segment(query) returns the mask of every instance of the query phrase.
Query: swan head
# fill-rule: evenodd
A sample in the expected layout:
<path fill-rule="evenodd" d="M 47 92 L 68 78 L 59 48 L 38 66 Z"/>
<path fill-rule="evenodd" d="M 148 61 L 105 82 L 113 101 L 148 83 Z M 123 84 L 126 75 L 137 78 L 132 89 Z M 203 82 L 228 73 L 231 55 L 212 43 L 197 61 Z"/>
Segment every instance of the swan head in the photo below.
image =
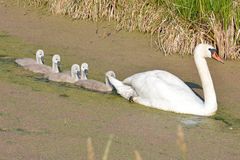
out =
<path fill-rule="evenodd" d="M 61 59 L 59 55 L 57 54 L 55 54 L 52 58 L 52 63 L 55 67 L 56 65 L 58 69 L 61 73 L 61 67 L 60 69 L 61 62 L 60 64 Z"/>
<path fill-rule="evenodd" d="M 78 81 L 80 78 L 80 66 L 77 64 L 73 64 L 71 68 L 71 76 L 76 78 Z"/>
<path fill-rule="evenodd" d="M 82 63 L 81 66 L 81 79 L 85 80 L 86 79 L 88 78 L 88 68 L 89 70 L 88 65 L 87 63 Z"/>
<path fill-rule="evenodd" d="M 44 51 L 40 49 L 38 51 L 37 49 L 36 56 L 36 60 L 38 64 L 44 64 Z"/>
<path fill-rule="evenodd" d="M 216 48 L 208 44 L 205 44 L 201 43 L 203 44 L 199 44 L 195 47 L 194 52 L 194 56 L 196 57 L 200 57 L 198 56 L 205 58 L 211 58 L 216 60 L 222 63 L 224 63 L 221 57 L 220 57 Z"/>

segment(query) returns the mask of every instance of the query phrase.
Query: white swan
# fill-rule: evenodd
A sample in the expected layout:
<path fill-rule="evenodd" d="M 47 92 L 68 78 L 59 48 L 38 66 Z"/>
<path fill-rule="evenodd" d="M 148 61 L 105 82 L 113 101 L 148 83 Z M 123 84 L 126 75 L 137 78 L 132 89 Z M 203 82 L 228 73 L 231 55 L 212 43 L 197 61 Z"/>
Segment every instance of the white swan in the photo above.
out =
<path fill-rule="evenodd" d="M 73 64 L 71 68 L 71 71 L 70 72 L 58 73 L 53 73 L 48 75 L 48 79 L 52 81 L 59 82 L 61 82 L 74 83 L 80 79 L 80 66 L 77 64 Z"/>
<path fill-rule="evenodd" d="M 119 81 L 113 77 L 108 77 L 111 84 L 116 88 L 117 92 L 125 98 L 137 103 L 147 106 L 168 111 L 186 114 L 190 114 L 204 116 L 210 116 L 214 114 L 217 110 L 217 103 L 216 96 L 213 84 L 209 70 L 205 58 L 212 58 L 223 63 L 223 60 L 219 56 L 216 49 L 210 45 L 206 44 L 200 44 L 195 47 L 194 53 L 194 58 L 200 77 L 202 84 L 204 95 L 204 102 L 197 96 L 194 93 L 184 82 L 174 75 L 168 72 L 160 70 L 149 71 L 141 73 L 136 74 L 125 79 L 123 82 Z M 125 92 L 124 88 L 127 88 Z"/>
<path fill-rule="evenodd" d="M 40 49 L 38 51 L 37 49 L 36 56 L 36 60 L 35 60 L 31 58 L 26 58 L 16 59 L 15 61 L 18 65 L 23 66 L 34 64 L 44 64 L 44 51 Z"/>
<path fill-rule="evenodd" d="M 59 55 L 57 54 L 53 56 L 52 59 L 52 67 L 41 64 L 32 64 L 24 66 L 23 66 L 24 68 L 36 73 L 38 73 L 45 74 L 46 76 L 50 74 L 51 73 L 59 73 L 60 71 L 60 60 L 61 60 Z"/>
<path fill-rule="evenodd" d="M 92 91 L 103 93 L 111 93 L 113 89 L 113 87 L 109 82 L 108 77 L 115 77 L 115 73 L 113 71 L 109 71 L 105 73 L 105 83 L 90 79 L 86 80 L 80 80 L 75 83 L 75 85 L 76 85 L 85 89 Z"/>

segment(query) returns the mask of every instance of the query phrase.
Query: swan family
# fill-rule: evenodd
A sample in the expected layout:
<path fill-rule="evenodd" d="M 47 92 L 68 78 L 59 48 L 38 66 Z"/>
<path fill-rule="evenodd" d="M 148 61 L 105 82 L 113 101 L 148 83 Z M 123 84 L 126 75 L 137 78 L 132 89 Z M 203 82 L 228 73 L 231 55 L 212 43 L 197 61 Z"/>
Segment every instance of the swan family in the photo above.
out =
<path fill-rule="evenodd" d="M 111 93 L 113 89 L 113 87 L 109 82 L 107 78 L 107 76 L 111 76 L 115 77 L 115 72 L 111 71 L 106 72 L 105 77 L 105 83 L 96 80 L 88 79 L 88 72 L 89 68 L 87 63 L 82 63 L 80 67 L 78 64 L 74 64 L 71 66 L 71 70 L 69 71 L 62 72 L 61 69 L 61 60 L 60 55 L 57 54 L 53 55 L 52 60 L 52 67 L 45 65 L 44 64 L 44 51 L 42 50 L 37 50 L 36 55 L 36 60 L 29 58 L 24 58 L 16 59 L 15 62 L 19 65 L 26 69 L 35 73 L 39 73 L 44 75 L 44 77 L 45 77 L 51 81 L 67 83 L 71 83 L 79 87 L 84 88 L 88 90 L 104 93 Z"/>
<path fill-rule="evenodd" d="M 37 73 L 42 73 L 47 76 L 50 80 L 58 82 L 65 82 L 72 83 L 83 88 L 104 93 L 111 93 L 114 88 L 119 95 L 128 100 L 142 105 L 162 110 L 185 114 L 189 114 L 203 116 L 209 116 L 214 115 L 217 110 L 217 99 L 212 79 L 207 65 L 206 58 L 211 58 L 223 63 L 223 61 L 214 47 L 208 44 L 198 44 L 193 51 L 194 55 L 194 60 L 201 80 L 204 96 L 204 100 L 197 96 L 181 79 L 169 72 L 162 70 L 153 70 L 135 74 L 121 81 L 117 79 L 115 74 L 112 70 L 105 73 L 105 83 L 94 80 L 88 79 L 88 64 L 84 63 L 80 66 L 76 64 L 72 65 L 70 73 L 68 72 L 59 73 L 60 59 L 60 55 L 54 55 L 52 59 L 52 68 L 48 66 L 44 65 L 44 53 L 41 49 L 36 52 L 36 62 L 32 59 L 26 58 L 16 60 L 17 63 L 27 69 Z"/>

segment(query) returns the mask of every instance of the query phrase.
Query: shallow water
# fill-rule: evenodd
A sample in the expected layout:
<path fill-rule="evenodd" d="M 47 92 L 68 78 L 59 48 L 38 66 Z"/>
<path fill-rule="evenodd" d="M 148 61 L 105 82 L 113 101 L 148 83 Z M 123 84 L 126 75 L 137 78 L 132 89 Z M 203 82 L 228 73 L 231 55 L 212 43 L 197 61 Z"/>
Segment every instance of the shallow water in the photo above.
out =
<path fill-rule="evenodd" d="M 77 23 L 58 17 L 45 17 L 32 11 L 26 14 L 19 8 L 5 8 L 0 6 L 0 23 L 0 29 L 5 32 L 0 32 L 0 122 L 0 155 L 4 159 L 86 159 L 86 138 L 92 137 L 97 159 L 100 159 L 110 134 L 114 135 L 110 151 L 109 159 L 132 159 L 134 150 L 138 150 L 144 159 L 181 159 L 182 154 L 177 143 L 177 127 L 182 125 L 187 149 L 187 158 L 192 159 L 239 159 L 240 153 L 240 128 L 239 87 L 230 82 L 239 80 L 239 73 L 235 72 L 239 67 L 239 63 L 227 61 L 224 66 L 216 64 L 212 61 L 208 61 L 216 88 L 218 98 L 219 108 L 216 115 L 212 117 L 202 117 L 187 115 L 182 115 L 149 108 L 135 104 L 131 104 L 116 94 L 102 94 L 79 89 L 72 85 L 50 82 L 41 75 L 29 72 L 14 63 L 14 59 L 18 57 L 34 57 L 35 50 L 42 48 L 46 50 L 46 63 L 50 65 L 52 53 L 61 53 L 64 65 L 62 69 L 67 70 L 71 64 L 86 61 L 90 63 L 90 77 L 103 82 L 105 71 L 112 69 L 117 72 L 117 76 L 122 79 L 134 73 L 155 68 L 163 68 L 185 79 L 190 83 L 201 86 L 191 57 L 182 58 L 178 56 L 165 57 L 158 53 L 147 45 L 146 37 L 135 33 L 115 33 L 106 39 L 102 39 L 95 35 L 94 24 L 82 22 Z M 201 87 L 197 87 L 196 92 L 202 96 Z M 62 30 L 60 38 L 57 31 Z M 23 30 L 28 26 L 29 30 Z"/>
<path fill-rule="evenodd" d="M 181 153 L 177 148 L 175 143 L 177 126 L 181 125 L 183 127 L 187 145 L 194 148 L 195 145 L 205 146 L 199 140 L 215 144 L 221 138 L 228 136 L 234 137 L 230 142 L 222 142 L 226 145 L 237 145 L 238 141 L 240 137 L 238 128 L 239 122 L 235 119 L 231 119 L 232 121 L 225 121 L 225 119 L 218 119 L 211 117 L 209 118 L 196 116 L 175 114 L 147 108 L 140 105 L 130 104 L 119 96 L 115 94 L 106 95 L 98 93 L 94 93 L 77 88 L 71 85 L 61 84 L 47 81 L 42 75 L 36 75 L 27 71 L 15 64 L 13 58 L 1 57 L 0 62 L 1 69 L 0 74 L 1 80 L 22 86 L 23 91 L 23 87 L 31 88 L 32 92 L 39 92 L 44 96 L 51 94 L 60 98 L 53 98 L 51 101 L 56 102 L 61 99 L 71 102 L 63 108 L 68 116 L 62 119 L 63 125 L 69 129 L 65 131 L 62 130 L 61 123 L 53 127 L 51 123 L 43 128 L 29 127 L 11 126 L 11 124 L 6 127 L 0 127 L 0 133 L 5 135 L 10 134 L 17 135 L 20 139 L 22 136 L 33 137 L 46 137 L 59 136 L 63 133 L 67 138 L 69 134 L 79 140 L 79 137 L 75 135 L 81 130 L 81 134 L 81 139 L 85 139 L 90 136 L 100 144 L 94 144 L 98 149 L 96 150 L 97 154 L 101 155 L 101 150 L 98 145 L 103 143 L 101 136 L 106 137 L 103 140 L 108 141 L 106 136 L 114 133 L 114 137 L 110 157 L 119 159 L 130 156 L 129 150 L 133 151 L 136 147 L 145 159 L 159 159 L 156 157 L 168 157 L 174 158 L 181 157 Z M 78 106 L 78 110 L 82 110 L 86 114 L 92 118 L 84 116 L 86 124 L 81 123 L 75 115 L 70 113 L 68 109 L 71 105 Z M 55 117 L 62 110 L 51 112 L 50 117 Z M 214 156 L 210 153 L 205 153 L 205 157 L 209 157 Z M 3 114 L 10 112 L 2 112 L 1 117 L 10 117 Z M 188 153 L 188 157 L 192 157 L 194 152 Z M 45 104 L 47 108 L 51 110 L 51 105 Z M 203 137 L 196 141 L 196 135 Z M 54 154 L 60 152 L 53 152 L 54 158 L 59 157 Z M 230 149 L 229 153 L 238 153 Z M 20 106 L 23 110 L 25 108 L 22 104 Z M 163 142 L 167 144 L 159 146 Z M 15 142 L 13 143 L 21 144 L 21 142 Z M 216 115 L 221 117 L 221 113 Z M 233 155 L 232 159 L 237 158 Z M 68 144 L 67 141 L 62 143 Z M 15 110 L 11 115 L 15 114 Z M 19 121 L 21 125 L 21 117 Z M 201 151 L 206 150 L 200 148 Z M 156 153 L 156 149 L 160 151 Z M 57 145 L 59 143 L 53 142 Z M 173 151 L 166 151 L 170 149 Z M 33 97 L 37 102 L 37 99 Z M 120 149 L 121 151 L 116 151 Z"/>

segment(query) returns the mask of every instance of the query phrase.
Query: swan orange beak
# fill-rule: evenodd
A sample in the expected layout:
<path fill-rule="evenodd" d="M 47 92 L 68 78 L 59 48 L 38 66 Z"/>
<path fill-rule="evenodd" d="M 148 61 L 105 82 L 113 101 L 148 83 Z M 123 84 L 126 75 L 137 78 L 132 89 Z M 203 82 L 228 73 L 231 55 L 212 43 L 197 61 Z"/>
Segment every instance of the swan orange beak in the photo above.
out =
<path fill-rule="evenodd" d="M 216 53 L 218 52 L 214 52 L 213 54 L 212 52 L 212 58 L 224 64 L 224 62 L 222 58 Z"/>

